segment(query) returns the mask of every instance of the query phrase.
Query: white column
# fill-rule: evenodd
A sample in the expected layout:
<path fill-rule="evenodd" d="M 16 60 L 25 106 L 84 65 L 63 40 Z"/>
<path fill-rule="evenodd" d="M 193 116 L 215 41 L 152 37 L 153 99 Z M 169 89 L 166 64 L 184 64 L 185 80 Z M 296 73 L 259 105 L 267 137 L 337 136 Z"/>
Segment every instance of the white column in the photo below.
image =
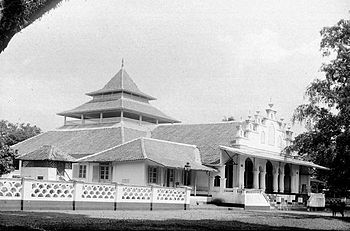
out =
<path fill-rule="evenodd" d="M 244 164 L 243 164 L 241 159 L 239 156 L 238 161 L 237 171 L 238 175 L 238 187 L 242 189 L 244 188 L 244 173 L 245 169 L 244 168 Z"/>
<path fill-rule="evenodd" d="M 123 112 L 122 110 L 121 113 L 121 121 L 123 121 L 123 116 L 124 118 Z"/>
<path fill-rule="evenodd" d="M 285 177 L 284 172 L 281 172 L 279 176 L 279 192 L 282 193 L 284 192 L 284 175 Z"/>
<path fill-rule="evenodd" d="M 255 189 L 259 189 L 259 170 L 253 170 L 253 188 Z"/>
<path fill-rule="evenodd" d="M 225 170 L 225 165 L 223 165 L 220 170 L 220 192 L 224 192 L 224 190 L 226 186 Z"/>
<path fill-rule="evenodd" d="M 225 186 L 226 188 L 226 178 L 220 178 L 220 191 L 221 193 L 224 192 Z"/>
<path fill-rule="evenodd" d="M 299 176 L 294 173 L 296 172 L 292 172 L 291 177 L 291 193 L 298 193 L 298 187 L 296 183 L 297 183 L 296 181 L 296 177 Z"/>
<path fill-rule="evenodd" d="M 273 192 L 278 192 L 278 172 L 273 172 Z"/>
<path fill-rule="evenodd" d="M 196 171 L 192 171 L 194 175 L 194 196 L 196 196 L 197 190 L 197 172 Z"/>
<path fill-rule="evenodd" d="M 102 123 L 103 121 L 103 113 L 100 113 L 100 118 L 99 122 Z"/>
<path fill-rule="evenodd" d="M 143 124 L 142 123 L 142 115 L 139 115 L 139 125 Z"/>
<path fill-rule="evenodd" d="M 260 190 L 261 188 L 264 192 L 266 188 L 265 181 L 266 172 L 265 171 L 261 171 L 260 174 Z"/>
<path fill-rule="evenodd" d="M 67 121 L 67 117 L 65 115 L 64 117 L 64 125 L 66 125 Z"/>
<path fill-rule="evenodd" d="M 81 116 L 81 124 L 85 124 L 84 117 L 83 113 Z"/>

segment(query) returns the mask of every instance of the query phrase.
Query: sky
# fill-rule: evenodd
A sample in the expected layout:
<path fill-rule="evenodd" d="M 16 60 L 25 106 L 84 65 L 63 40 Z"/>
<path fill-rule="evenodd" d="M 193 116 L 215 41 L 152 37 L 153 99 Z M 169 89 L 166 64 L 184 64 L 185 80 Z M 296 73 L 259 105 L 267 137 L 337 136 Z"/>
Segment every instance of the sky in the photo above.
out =
<path fill-rule="evenodd" d="M 56 113 L 74 108 L 90 100 L 86 93 L 102 88 L 120 69 L 122 57 L 125 61 L 125 68 L 140 90 L 157 98 L 152 104 L 170 116 L 186 123 L 201 123 L 220 122 L 224 116 L 232 116 L 236 119 L 244 118 L 258 110 L 264 112 L 271 98 L 277 113 L 277 117 L 283 117 L 289 123 L 295 108 L 306 100 L 302 99 L 307 86 L 314 78 L 322 78 L 323 74 L 319 70 L 323 60 L 319 51 L 320 35 L 319 31 L 325 26 L 331 26 L 337 23 L 340 19 L 349 18 L 350 0 L 308 0 L 258 1 L 244 0 L 240 1 L 178 0 L 151 1 L 111 0 L 71 0 L 62 2 L 59 7 L 51 11 L 15 36 L 0 57 L 0 118 L 15 123 L 28 123 L 39 126 L 45 131 L 55 129 L 63 124 L 63 118 Z M 296 131 L 302 131 L 301 127 L 295 126 Z"/>

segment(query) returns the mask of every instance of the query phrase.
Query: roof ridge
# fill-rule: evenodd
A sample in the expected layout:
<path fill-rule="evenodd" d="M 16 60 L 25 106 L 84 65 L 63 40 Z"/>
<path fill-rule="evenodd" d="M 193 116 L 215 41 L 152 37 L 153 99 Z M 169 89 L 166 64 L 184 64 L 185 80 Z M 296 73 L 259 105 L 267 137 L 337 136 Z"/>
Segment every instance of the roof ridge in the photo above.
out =
<path fill-rule="evenodd" d="M 52 132 L 69 131 L 73 131 L 90 130 L 97 130 L 101 129 L 99 130 L 106 129 L 115 129 L 121 127 L 120 123 L 115 123 L 117 124 L 109 127 L 99 127 L 83 128 L 79 128 L 63 129 L 57 128 L 53 130 L 47 131 L 48 132 L 52 131 Z"/>
<path fill-rule="evenodd" d="M 199 148 L 195 145 L 182 143 L 176 142 L 165 140 L 158 139 L 146 137 L 141 137 L 144 139 L 153 141 L 157 141 L 165 143 L 175 144 L 184 146 L 188 146 L 196 148 Z"/>
<path fill-rule="evenodd" d="M 24 143 L 32 139 L 42 135 L 50 131 L 45 131 L 47 132 L 44 132 L 34 136 L 22 141 L 15 144 L 9 147 L 11 147 L 12 148 L 17 145 Z"/>
<path fill-rule="evenodd" d="M 145 159 L 148 159 L 148 157 L 146 153 L 144 142 L 144 137 L 141 137 L 141 150 L 143 155 Z"/>
<path fill-rule="evenodd" d="M 138 140 L 139 139 L 141 138 L 139 137 L 137 138 L 136 138 L 126 142 L 112 147 L 98 152 L 87 156 L 85 156 L 81 158 L 77 159 L 77 161 L 80 161 L 85 159 L 88 158 L 98 155 L 104 152 L 109 151 L 115 148 L 125 145 Z"/>
<path fill-rule="evenodd" d="M 242 123 L 242 121 L 223 121 L 221 122 L 216 122 L 200 123 L 182 123 L 166 124 L 158 124 L 159 128 L 161 126 L 184 126 L 188 125 L 186 126 L 195 125 L 206 125 L 223 124 L 229 124 Z"/>

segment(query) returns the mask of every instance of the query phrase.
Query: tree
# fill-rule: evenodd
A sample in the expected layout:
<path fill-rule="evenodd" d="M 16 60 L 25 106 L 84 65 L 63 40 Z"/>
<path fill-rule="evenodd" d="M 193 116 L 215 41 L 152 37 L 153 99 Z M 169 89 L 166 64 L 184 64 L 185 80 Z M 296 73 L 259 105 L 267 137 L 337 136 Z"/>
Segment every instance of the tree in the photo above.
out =
<path fill-rule="evenodd" d="M 320 48 L 322 55 L 331 60 L 321 65 L 321 70 L 324 74 L 323 78 L 315 79 L 307 88 L 305 95 L 309 102 L 298 106 L 295 110 L 293 117 L 293 121 L 305 122 L 307 131 L 297 136 L 292 144 L 288 149 L 291 151 L 296 151 L 303 157 L 316 163 L 331 168 L 330 172 L 316 171 L 316 175 L 321 179 L 326 181 L 331 189 L 343 193 L 350 189 L 350 88 L 350 20 L 340 20 L 335 26 L 325 27 L 321 30 L 321 38 Z"/>
<path fill-rule="evenodd" d="M 0 53 L 5 49 L 12 38 L 16 34 L 39 18 L 41 18 L 43 15 L 59 5 L 62 0 L 0 0 Z"/>
<path fill-rule="evenodd" d="M 221 120 L 224 122 L 232 121 L 236 121 L 235 120 L 233 116 L 228 116 L 230 117 L 223 116 L 225 117 Z"/>
<path fill-rule="evenodd" d="M 31 126 L 30 124 L 12 124 L 7 121 L 1 120 L 0 123 L 0 175 L 2 175 L 10 172 L 14 170 L 15 154 L 10 147 L 11 146 L 17 143 L 41 133 L 41 129 L 35 126 Z"/>

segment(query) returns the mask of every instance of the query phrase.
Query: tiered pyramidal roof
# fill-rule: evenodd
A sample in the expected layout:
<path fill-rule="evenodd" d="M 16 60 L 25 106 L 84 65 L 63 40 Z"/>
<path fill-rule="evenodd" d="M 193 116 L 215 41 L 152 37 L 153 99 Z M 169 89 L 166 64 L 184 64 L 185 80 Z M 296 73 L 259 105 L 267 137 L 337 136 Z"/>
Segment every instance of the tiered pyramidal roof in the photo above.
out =
<path fill-rule="evenodd" d="M 88 93 L 86 95 L 93 96 L 92 100 L 71 110 L 65 111 L 57 114 L 62 116 L 81 119 L 81 118 L 88 119 L 97 119 L 102 118 L 106 119 L 111 118 L 118 118 L 118 117 L 144 121 L 152 123 L 176 123 L 181 122 L 168 116 L 153 106 L 148 102 L 151 100 L 155 100 L 156 98 L 142 92 L 133 81 L 125 70 L 122 63 L 121 69 L 102 89 Z"/>

